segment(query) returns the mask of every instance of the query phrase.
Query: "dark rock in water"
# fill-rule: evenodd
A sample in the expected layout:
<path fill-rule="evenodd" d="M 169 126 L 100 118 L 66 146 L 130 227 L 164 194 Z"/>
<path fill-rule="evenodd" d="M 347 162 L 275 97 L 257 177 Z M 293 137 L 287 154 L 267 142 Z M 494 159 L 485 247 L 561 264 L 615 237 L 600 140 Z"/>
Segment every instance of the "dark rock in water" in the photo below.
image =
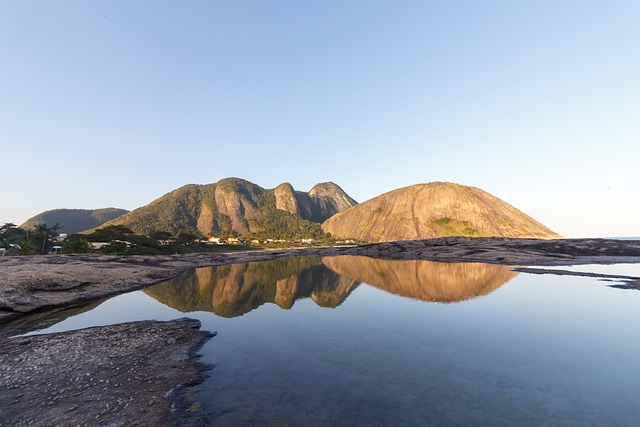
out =
<path fill-rule="evenodd" d="M 198 330 L 201 322 L 191 319 L 180 319 L 167 322 L 143 321 L 43 335 L 21 337 L 1 340 L 0 352 L 0 424 L 13 426 L 34 425 L 177 425 L 191 424 L 186 409 L 189 403 L 183 391 L 185 387 L 201 383 L 212 367 L 196 362 L 195 351 L 215 334 Z"/>

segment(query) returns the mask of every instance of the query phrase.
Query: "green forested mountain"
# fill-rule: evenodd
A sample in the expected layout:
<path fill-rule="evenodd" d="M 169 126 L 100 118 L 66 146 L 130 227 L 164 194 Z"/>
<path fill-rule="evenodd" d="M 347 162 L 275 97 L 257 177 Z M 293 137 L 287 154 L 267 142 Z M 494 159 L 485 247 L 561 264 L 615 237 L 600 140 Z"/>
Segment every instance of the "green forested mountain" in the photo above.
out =
<path fill-rule="evenodd" d="M 127 213 L 128 211 L 124 209 L 112 208 L 104 208 L 91 210 L 87 209 L 56 209 L 43 212 L 31 218 L 21 225 L 20 228 L 27 229 L 33 228 L 39 224 L 45 224 L 52 226 L 57 223 L 61 225 L 58 232 L 62 233 L 71 234 L 98 227 L 108 221 Z"/>
<path fill-rule="evenodd" d="M 293 190 L 290 184 L 286 183 L 279 186 L 275 189 L 265 189 L 248 181 L 237 178 L 226 178 L 215 183 L 204 185 L 189 184 L 175 190 L 142 207 L 105 224 L 106 225 L 125 225 L 138 233 L 149 234 L 155 231 L 165 231 L 175 234 L 182 232 L 197 232 L 210 236 L 225 236 L 232 235 L 248 237 L 281 238 L 306 237 L 320 237 L 324 235 L 319 223 L 336 213 L 356 204 L 340 187 L 332 183 L 318 184 L 308 193 Z"/>

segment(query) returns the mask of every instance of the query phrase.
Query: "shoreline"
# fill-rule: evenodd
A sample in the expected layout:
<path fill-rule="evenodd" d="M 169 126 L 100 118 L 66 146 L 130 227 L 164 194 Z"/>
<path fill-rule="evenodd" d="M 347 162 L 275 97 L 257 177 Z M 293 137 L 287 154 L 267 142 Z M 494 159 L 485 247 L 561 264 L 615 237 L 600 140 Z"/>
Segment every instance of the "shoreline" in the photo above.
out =
<path fill-rule="evenodd" d="M 567 239 L 557 240 L 447 237 L 435 239 L 388 242 L 351 246 L 317 247 L 223 253 L 205 253 L 146 256 L 118 256 L 91 254 L 8 257 L 0 257 L 0 324 L 19 318 L 27 314 L 78 306 L 147 287 L 173 278 L 193 268 L 272 260 L 283 257 L 356 255 L 395 260 L 426 260 L 444 262 L 476 262 L 514 266 L 555 266 L 597 263 L 640 263 L 640 242 L 609 239 Z"/>

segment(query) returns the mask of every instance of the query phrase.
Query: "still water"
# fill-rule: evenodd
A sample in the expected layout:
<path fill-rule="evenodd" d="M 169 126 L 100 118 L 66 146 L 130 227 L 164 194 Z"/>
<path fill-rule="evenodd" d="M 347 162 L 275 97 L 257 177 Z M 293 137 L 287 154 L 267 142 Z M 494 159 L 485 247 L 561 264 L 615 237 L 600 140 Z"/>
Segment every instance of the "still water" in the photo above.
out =
<path fill-rule="evenodd" d="M 640 320 L 640 291 L 610 288 L 609 283 L 586 277 L 518 274 L 504 266 L 420 261 L 386 261 L 347 256 L 320 258 L 290 258 L 275 261 L 199 269 L 163 284 L 108 300 L 92 310 L 70 318 L 40 333 L 143 319 L 166 320 L 186 316 L 200 319 L 205 330 L 219 331 L 201 350 L 202 361 L 216 366 L 195 397 L 214 425 L 361 425 L 366 426 L 417 425 L 637 425 L 640 415 L 640 337 L 637 331 Z M 619 266 L 627 274 L 629 266 Z M 615 265 L 606 271 L 615 273 Z"/>

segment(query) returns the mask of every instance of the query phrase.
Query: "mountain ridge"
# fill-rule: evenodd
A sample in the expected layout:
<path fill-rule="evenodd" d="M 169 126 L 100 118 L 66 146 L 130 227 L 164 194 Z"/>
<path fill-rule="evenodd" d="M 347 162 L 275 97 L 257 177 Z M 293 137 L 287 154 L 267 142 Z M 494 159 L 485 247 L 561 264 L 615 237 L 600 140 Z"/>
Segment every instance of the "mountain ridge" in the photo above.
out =
<path fill-rule="evenodd" d="M 244 179 L 233 177 L 223 179 L 211 184 L 188 184 L 171 191 L 148 204 L 104 225 L 124 225 L 139 233 L 149 234 L 154 231 L 166 231 L 176 234 L 182 232 L 196 232 L 206 235 L 222 235 L 278 237 L 311 237 L 318 238 L 325 235 L 319 224 L 339 211 L 357 203 L 336 184 L 330 182 L 318 184 L 308 193 L 294 190 L 290 183 L 284 183 L 273 189 L 267 189 Z"/>
<path fill-rule="evenodd" d="M 329 234 L 334 238 L 372 242 L 425 239 L 450 236 L 540 238 L 562 238 L 559 235 L 504 201 L 479 188 L 447 182 L 434 182 L 409 186 L 390 191 L 359 204 L 334 182 L 317 183 L 307 192 L 295 190 L 291 183 L 285 182 L 272 189 L 266 189 L 242 178 L 229 177 L 210 184 L 186 184 L 167 193 L 144 206 L 106 221 L 94 222 L 78 229 L 64 232 L 72 233 L 102 226 L 117 225 L 125 226 L 140 234 L 150 235 L 157 230 L 175 235 L 189 233 L 226 238 L 230 236 L 250 238 L 326 238 Z M 36 216 L 37 222 L 66 224 L 66 219 L 44 218 Z M 88 216 L 93 210 L 62 210 L 46 211 L 71 213 L 81 211 Z"/>

